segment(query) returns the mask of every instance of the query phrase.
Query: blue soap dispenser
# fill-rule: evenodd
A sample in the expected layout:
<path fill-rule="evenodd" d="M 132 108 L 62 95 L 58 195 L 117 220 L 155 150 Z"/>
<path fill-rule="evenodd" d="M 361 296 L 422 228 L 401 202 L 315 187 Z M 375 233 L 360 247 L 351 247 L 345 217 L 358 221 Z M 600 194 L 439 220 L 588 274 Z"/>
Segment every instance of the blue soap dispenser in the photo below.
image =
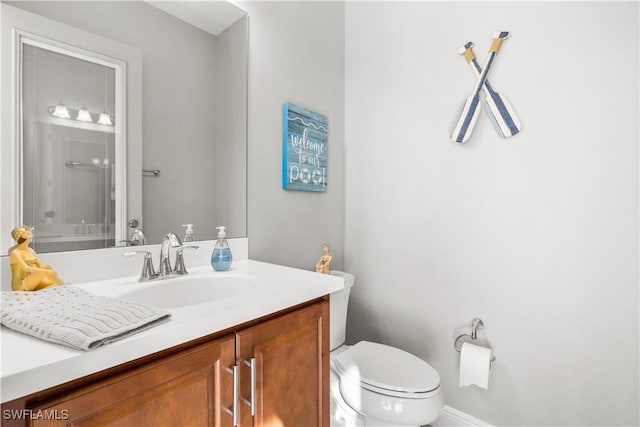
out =
<path fill-rule="evenodd" d="M 219 230 L 218 235 L 218 240 L 216 241 L 214 249 L 211 258 L 211 264 L 215 271 L 225 271 L 229 269 L 232 263 L 232 254 L 228 243 L 226 239 L 225 226 L 219 226 L 215 228 Z"/>

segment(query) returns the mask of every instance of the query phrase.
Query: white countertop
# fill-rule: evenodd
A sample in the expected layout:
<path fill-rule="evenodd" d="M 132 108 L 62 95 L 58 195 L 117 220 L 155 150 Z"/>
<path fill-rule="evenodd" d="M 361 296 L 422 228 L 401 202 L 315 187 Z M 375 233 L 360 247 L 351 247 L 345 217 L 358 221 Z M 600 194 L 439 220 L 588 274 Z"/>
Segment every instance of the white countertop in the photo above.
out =
<path fill-rule="evenodd" d="M 344 287 L 343 278 L 251 260 L 243 260 L 234 262 L 229 272 L 215 272 L 208 266 L 190 269 L 189 277 L 211 277 L 227 275 L 240 275 L 249 276 L 251 284 L 227 297 L 196 305 L 167 309 L 172 315 L 168 322 L 127 338 L 87 352 L 51 343 L 13 331 L 3 326 L 0 331 L 1 355 L 0 386 L 1 401 L 5 402 L 113 367 L 165 349 L 230 328 L 235 326 L 340 290 Z M 136 276 L 85 283 L 76 285 L 96 294 L 117 297 L 124 293 L 144 287 L 153 286 L 154 282 L 139 283 Z M 163 280 L 167 284 L 174 279 L 179 287 L 181 278 Z"/>

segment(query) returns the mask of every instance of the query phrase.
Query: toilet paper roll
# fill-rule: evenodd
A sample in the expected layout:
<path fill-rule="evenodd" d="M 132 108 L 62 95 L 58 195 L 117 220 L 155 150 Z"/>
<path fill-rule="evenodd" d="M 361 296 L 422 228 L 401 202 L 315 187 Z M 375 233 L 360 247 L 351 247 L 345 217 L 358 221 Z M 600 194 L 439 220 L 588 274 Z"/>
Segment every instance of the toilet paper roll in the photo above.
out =
<path fill-rule="evenodd" d="M 478 346 L 464 341 L 461 348 L 460 361 L 460 378 L 459 383 L 460 387 L 472 385 L 476 385 L 487 390 L 490 373 L 492 350 L 489 348 Z"/>

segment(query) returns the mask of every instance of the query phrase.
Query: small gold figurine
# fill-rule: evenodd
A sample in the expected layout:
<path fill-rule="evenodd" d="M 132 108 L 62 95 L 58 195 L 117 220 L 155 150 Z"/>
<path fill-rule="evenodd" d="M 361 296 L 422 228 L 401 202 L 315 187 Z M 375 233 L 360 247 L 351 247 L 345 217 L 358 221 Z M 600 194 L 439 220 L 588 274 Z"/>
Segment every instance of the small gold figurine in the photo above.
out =
<path fill-rule="evenodd" d="M 12 289 L 15 291 L 31 291 L 40 290 L 48 287 L 63 284 L 56 272 L 48 265 L 42 265 L 38 259 L 36 253 L 29 245 L 33 239 L 32 228 L 28 226 L 23 225 L 13 229 L 11 235 L 17 244 L 13 246 L 9 249 L 9 258 L 12 275 Z"/>
<path fill-rule="evenodd" d="M 323 254 L 320 259 L 316 265 L 316 272 L 326 274 L 330 274 L 330 264 L 332 260 L 332 256 L 329 253 L 329 245 L 324 243 L 323 248 Z"/>

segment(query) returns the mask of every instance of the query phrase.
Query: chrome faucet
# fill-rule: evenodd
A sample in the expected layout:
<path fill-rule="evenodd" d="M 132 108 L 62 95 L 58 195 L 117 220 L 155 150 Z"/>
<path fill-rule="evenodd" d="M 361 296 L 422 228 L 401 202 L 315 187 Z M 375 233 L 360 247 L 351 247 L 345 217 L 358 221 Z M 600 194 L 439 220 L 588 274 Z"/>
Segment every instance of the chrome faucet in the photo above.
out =
<path fill-rule="evenodd" d="M 123 240 L 119 241 L 126 244 L 126 246 L 143 246 L 147 244 L 146 239 L 144 233 L 141 229 L 136 229 L 132 231 L 132 232 L 129 240 Z"/>
<path fill-rule="evenodd" d="M 188 249 L 198 249 L 198 246 L 183 246 L 179 237 L 173 233 L 168 233 L 162 240 L 160 255 L 160 269 L 157 273 L 154 268 L 151 253 L 147 251 L 132 251 L 121 254 L 128 257 L 140 254 L 144 254 L 144 259 L 143 268 L 139 280 L 140 282 L 158 279 L 165 279 L 175 275 L 176 276 L 188 274 L 184 263 L 183 250 Z M 169 258 L 170 247 L 176 248 L 175 268 L 172 268 Z"/>
<path fill-rule="evenodd" d="M 182 246 L 182 241 L 176 234 L 172 233 L 167 233 L 164 237 L 162 241 L 160 255 L 160 269 L 159 274 L 162 276 L 167 276 L 173 272 L 170 261 L 169 254 L 171 247 L 178 248 Z"/>
<path fill-rule="evenodd" d="M 131 246 L 141 246 L 146 245 L 146 239 L 144 233 L 141 229 L 136 229 L 132 232 L 131 236 L 130 241 Z"/>

